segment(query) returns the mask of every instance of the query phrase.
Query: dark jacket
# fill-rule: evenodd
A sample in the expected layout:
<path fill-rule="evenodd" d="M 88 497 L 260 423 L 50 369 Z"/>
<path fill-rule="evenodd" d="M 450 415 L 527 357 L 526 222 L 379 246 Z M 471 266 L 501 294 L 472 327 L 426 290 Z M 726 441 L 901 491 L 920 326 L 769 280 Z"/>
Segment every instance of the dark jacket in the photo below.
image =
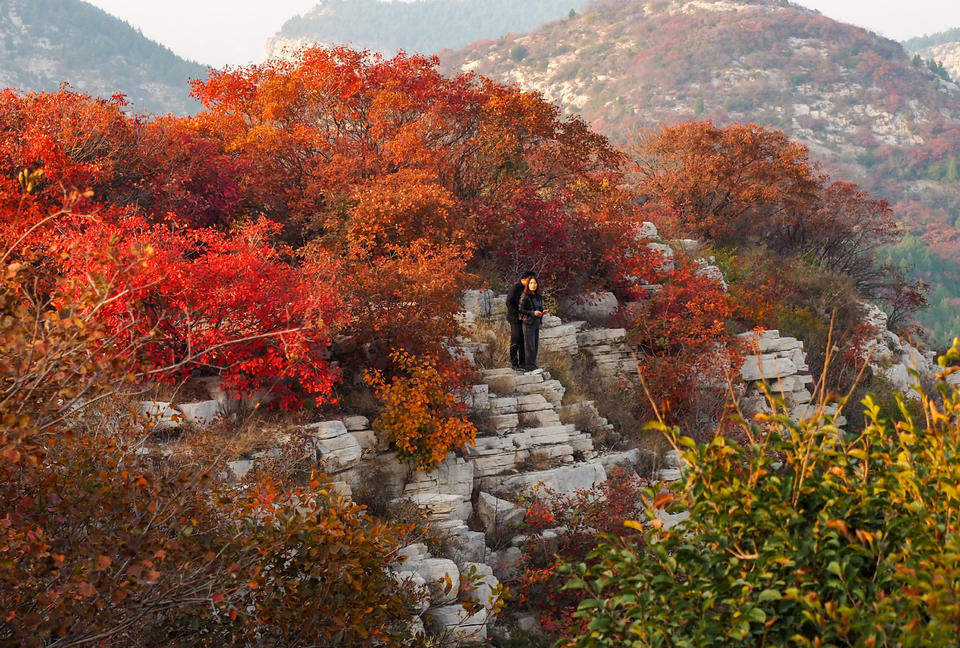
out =
<path fill-rule="evenodd" d="M 506 308 L 508 320 L 519 320 L 519 316 L 520 300 L 525 289 L 522 283 L 517 282 L 508 295 L 506 302 Z"/>
<path fill-rule="evenodd" d="M 521 297 L 519 306 L 520 318 L 524 325 L 540 325 L 542 320 L 542 316 L 535 316 L 534 312 L 543 310 L 544 304 L 542 297 L 534 293 L 524 292 Z"/>

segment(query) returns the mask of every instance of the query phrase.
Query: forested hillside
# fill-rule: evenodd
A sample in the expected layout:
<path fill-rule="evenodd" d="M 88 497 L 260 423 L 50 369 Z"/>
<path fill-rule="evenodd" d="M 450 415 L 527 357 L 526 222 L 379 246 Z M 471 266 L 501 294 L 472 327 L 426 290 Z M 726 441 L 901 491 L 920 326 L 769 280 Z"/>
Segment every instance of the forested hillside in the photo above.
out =
<path fill-rule="evenodd" d="M 892 203 L 897 218 L 938 257 L 924 269 L 941 298 L 924 317 L 925 324 L 944 339 L 960 327 L 956 314 L 960 301 L 938 269 L 939 261 L 960 253 L 960 89 L 906 53 L 900 44 L 789 3 L 771 0 L 655 1 L 602 0 L 586 7 L 581 15 L 547 24 L 528 34 L 481 42 L 441 56 L 447 70 L 470 70 L 537 91 L 583 117 L 597 129 L 624 143 L 641 128 L 692 119 L 711 120 L 716 123 L 753 122 L 780 129 L 806 144 L 825 168 L 857 181 Z"/>
<path fill-rule="evenodd" d="M 944 70 L 955 79 L 960 78 L 960 27 L 933 34 L 927 35 L 911 39 L 905 42 L 904 46 L 908 52 L 917 54 L 926 60 L 943 66 Z"/>
<path fill-rule="evenodd" d="M 194 113 L 200 106 L 189 97 L 188 80 L 203 76 L 205 68 L 199 64 L 183 60 L 165 47 L 146 38 L 131 26 L 80 0 L 0 0 L 0 87 L 12 87 L 23 91 L 56 89 L 65 82 L 84 92 L 107 97 L 119 92 L 125 94 L 137 110 L 158 113 Z"/>
<path fill-rule="evenodd" d="M 380 0 L 321 0 L 317 7 L 305 14 L 289 20 L 268 46 L 268 55 L 279 55 L 284 47 L 317 43 L 330 45 L 349 44 L 354 47 L 392 54 L 400 50 L 423 53 L 434 53 L 444 48 L 460 47 L 482 38 L 496 38 L 512 32 L 523 32 L 578 10 L 585 0 L 525 0 L 519 3 L 512 0 L 418 0 L 411 2 Z"/>

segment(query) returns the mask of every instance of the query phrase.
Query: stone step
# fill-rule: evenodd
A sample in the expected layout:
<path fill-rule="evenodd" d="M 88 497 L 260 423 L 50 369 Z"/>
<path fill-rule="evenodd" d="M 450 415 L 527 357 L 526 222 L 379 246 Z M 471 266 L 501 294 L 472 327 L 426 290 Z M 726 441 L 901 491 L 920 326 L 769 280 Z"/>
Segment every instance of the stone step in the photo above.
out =
<path fill-rule="evenodd" d="M 606 481 L 606 473 L 601 463 L 597 461 L 589 461 L 545 470 L 529 472 L 516 475 L 492 476 L 479 479 L 480 489 L 498 496 L 517 491 L 531 493 L 538 488 L 544 488 L 555 493 L 572 493 L 578 490 L 588 490 Z"/>

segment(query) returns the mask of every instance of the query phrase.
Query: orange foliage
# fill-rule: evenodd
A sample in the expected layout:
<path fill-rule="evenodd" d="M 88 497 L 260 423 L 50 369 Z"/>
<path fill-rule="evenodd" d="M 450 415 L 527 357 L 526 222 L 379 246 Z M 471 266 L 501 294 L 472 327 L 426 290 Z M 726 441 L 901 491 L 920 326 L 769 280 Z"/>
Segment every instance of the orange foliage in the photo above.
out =
<path fill-rule="evenodd" d="M 466 406 L 464 399 L 466 384 L 460 375 L 448 368 L 443 368 L 435 357 L 418 359 L 405 352 L 394 352 L 391 357 L 401 373 L 388 382 L 380 372 L 369 372 L 366 379 L 375 388 L 385 410 L 375 421 L 373 425 L 375 431 L 395 446 L 401 459 L 410 463 L 418 470 L 430 470 L 445 459 L 451 451 L 473 443 L 477 431 L 473 424 L 465 420 Z"/>

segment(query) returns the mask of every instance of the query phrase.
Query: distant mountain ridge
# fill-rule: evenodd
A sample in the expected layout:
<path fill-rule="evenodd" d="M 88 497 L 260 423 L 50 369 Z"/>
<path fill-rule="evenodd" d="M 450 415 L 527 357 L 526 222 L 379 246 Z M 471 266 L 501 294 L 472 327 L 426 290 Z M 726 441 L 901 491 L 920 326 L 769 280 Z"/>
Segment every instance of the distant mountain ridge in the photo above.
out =
<path fill-rule="evenodd" d="M 22 91 L 55 90 L 64 82 L 85 93 L 108 97 L 119 92 L 125 94 L 137 111 L 186 114 L 199 110 L 199 104 L 189 97 L 188 79 L 205 75 L 206 68 L 200 64 L 184 60 L 165 47 L 148 39 L 128 24 L 89 4 L 78 0 L 0 0 L 0 87 L 12 87 Z"/>
<path fill-rule="evenodd" d="M 395 1 L 381 0 L 322 0 L 315 8 L 288 21 L 267 44 L 267 58 L 282 56 L 284 52 L 310 44 L 339 45 L 348 44 L 356 49 L 367 49 L 391 55 L 399 51 L 433 54 L 445 48 L 457 48 L 483 38 L 496 38 L 510 33 L 529 30 L 580 8 L 586 0 L 432 0 Z"/>
<path fill-rule="evenodd" d="M 548 23 L 531 32 L 440 53 L 445 71 L 472 71 L 540 93 L 572 113 L 580 114 L 598 130 L 624 142 L 641 128 L 690 119 L 710 119 L 717 123 L 752 122 L 780 129 L 806 144 L 827 169 L 860 184 L 893 204 L 908 230 L 919 236 L 944 259 L 960 258 L 960 87 L 937 76 L 926 66 L 916 65 L 901 44 L 782 0 L 601 0 L 586 6 L 580 15 Z M 938 287 L 933 301 L 960 331 L 960 280 L 946 289 L 934 259 L 929 280 Z"/>
<path fill-rule="evenodd" d="M 960 27 L 950 30 L 914 38 L 904 42 L 904 46 L 909 52 L 918 54 L 925 59 L 941 63 L 954 80 L 960 79 Z"/>

